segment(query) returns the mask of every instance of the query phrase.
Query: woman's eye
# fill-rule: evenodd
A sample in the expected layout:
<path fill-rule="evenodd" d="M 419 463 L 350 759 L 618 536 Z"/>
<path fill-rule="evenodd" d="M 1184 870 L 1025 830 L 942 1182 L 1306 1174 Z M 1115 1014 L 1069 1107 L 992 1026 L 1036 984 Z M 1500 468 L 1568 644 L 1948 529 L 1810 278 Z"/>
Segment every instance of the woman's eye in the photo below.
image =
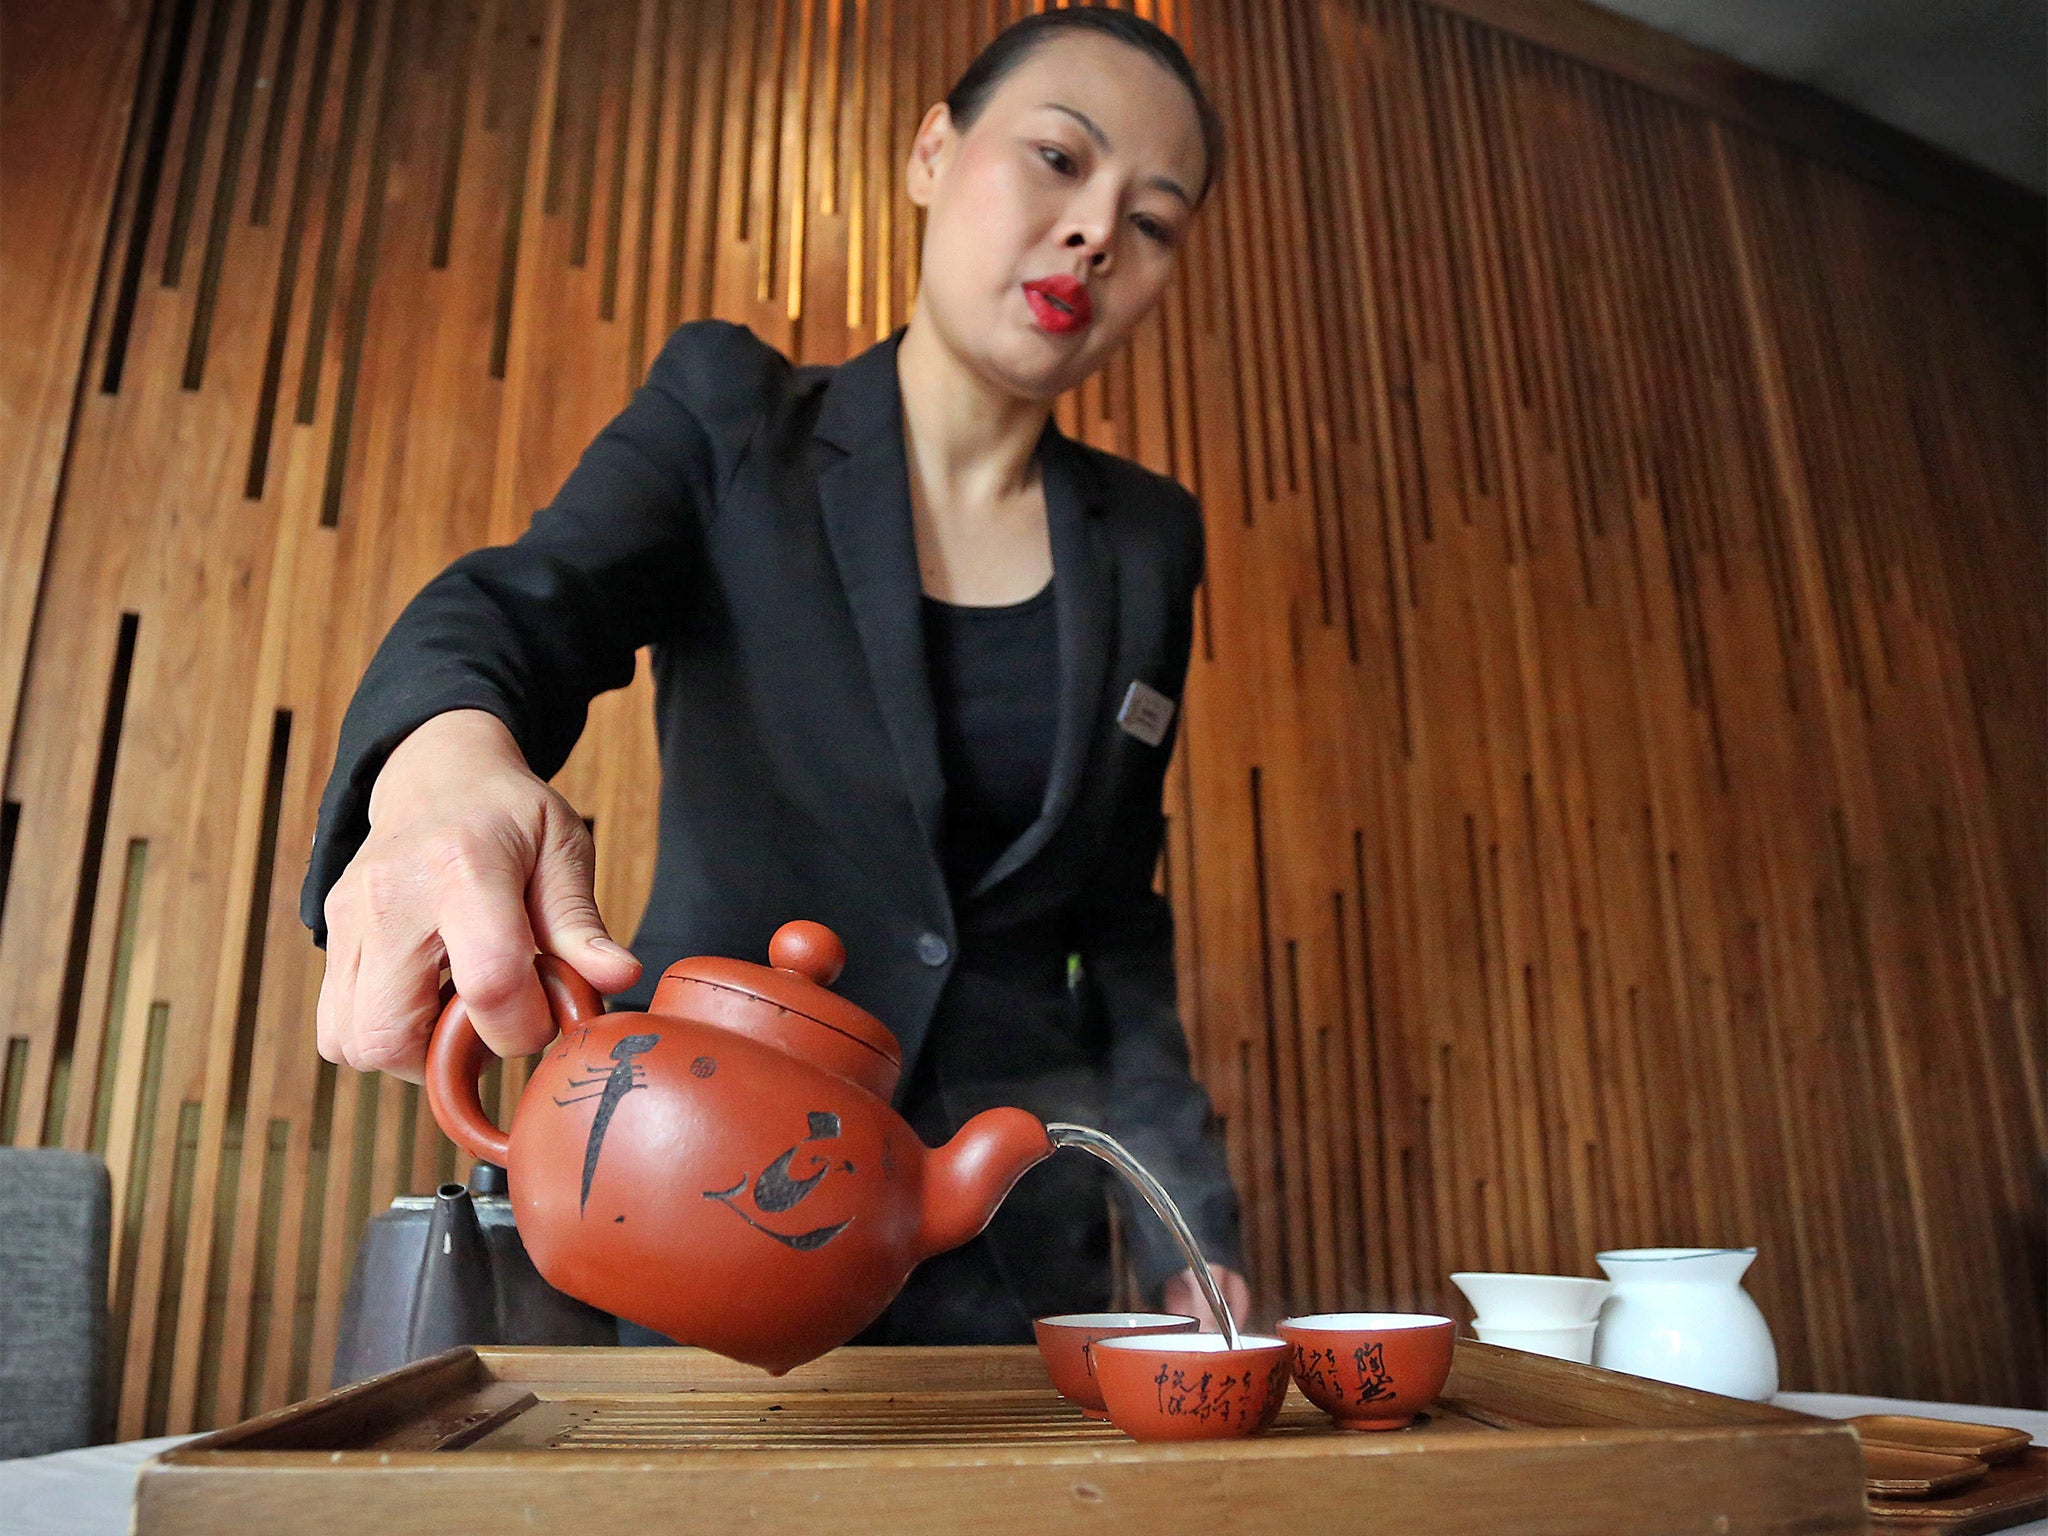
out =
<path fill-rule="evenodd" d="M 1065 152 L 1053 145 L 1039 145 L 1038 149 L 1042 159 L 1053 168 L 1062 174 L 1068 174 L 1073 168 L 1073 162 Z"/>
<path fill-rule="evenodd" d="M 1163 245 L 1171 246 L 1173 242 L 1173 232 L 1165 226 L 1150 218 L 1142 218 L 1136 221 L 1143 232 Z"/>

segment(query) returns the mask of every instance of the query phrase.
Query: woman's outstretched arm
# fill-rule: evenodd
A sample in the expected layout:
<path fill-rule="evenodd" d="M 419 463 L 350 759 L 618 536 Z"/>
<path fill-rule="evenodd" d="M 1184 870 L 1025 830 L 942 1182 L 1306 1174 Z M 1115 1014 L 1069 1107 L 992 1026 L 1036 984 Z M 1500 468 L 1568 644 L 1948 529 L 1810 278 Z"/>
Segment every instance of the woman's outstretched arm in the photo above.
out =
<path fill-rule="evenodd" d="M 671 634 L 701 565 L 702 534 L 729 476 L 733 432 L 705 428 L 765 399 L 779 356 L 740 326 L 698 321 L 674 332 L 630 402 L 590 443 L 554 498 L 515 543 L 476 550 L 453 562 L 407 605 L 381 643 L 344 717 L 301 898 L 301 918 L 329 952 L 319 1009 L 320 1050 L 331 1060 L 417 1079 L 445 959 L 485 1041 L 507 1055 L 539 1048 L 553 1031 L 530 959 L 537 949 L 561 955 L 603 990 L 618 991 L 637 978 L 638 961 L 609 942 L 595 909 L 589 834 L 571 808 L 546 783 L 573 751 L 594 695 L 630 683 L 637 648 Z"/>

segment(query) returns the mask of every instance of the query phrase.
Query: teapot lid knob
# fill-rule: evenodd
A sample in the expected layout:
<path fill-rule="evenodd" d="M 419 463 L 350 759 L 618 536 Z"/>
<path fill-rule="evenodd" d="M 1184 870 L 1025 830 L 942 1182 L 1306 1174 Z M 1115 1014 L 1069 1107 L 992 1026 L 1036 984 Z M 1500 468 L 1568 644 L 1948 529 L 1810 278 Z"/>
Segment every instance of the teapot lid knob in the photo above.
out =
<path fill-rule="evenodd" d="M 842 972 L 846 959 L 845 946 L 833 931 L 821 923 L 800 919 L 785 923 L 774 934 L 768 947 L 771 966 L 800 974 L 822 986 L 830 986 Z"/>

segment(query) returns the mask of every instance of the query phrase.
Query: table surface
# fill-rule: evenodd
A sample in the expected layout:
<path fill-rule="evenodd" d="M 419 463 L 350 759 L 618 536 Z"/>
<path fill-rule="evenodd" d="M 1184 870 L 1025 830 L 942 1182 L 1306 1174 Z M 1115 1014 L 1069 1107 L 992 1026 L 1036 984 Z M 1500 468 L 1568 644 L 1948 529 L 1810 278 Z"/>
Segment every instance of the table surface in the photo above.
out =
<path fill-rule="evenodd" d="M 135 1483 L 141 1465 L 153 1455 L 197 1437 L 171 1436 L 77 1449 L 39 1457 L 0 1461 L 0 1536 L 127 1536 Z M 2036 1444 L 2048 1444 L 2048 1412 L 1830 1394 L 1782 1393 L 1772 1400 L 1781 1406 L 1825 1417 L 1845 1418 L 1870 1413 L 1902 1413 L 2027 1429 Z M 2048 1536 L 2048 1519 L 2010 1528 L 2010 1536 Z"/>

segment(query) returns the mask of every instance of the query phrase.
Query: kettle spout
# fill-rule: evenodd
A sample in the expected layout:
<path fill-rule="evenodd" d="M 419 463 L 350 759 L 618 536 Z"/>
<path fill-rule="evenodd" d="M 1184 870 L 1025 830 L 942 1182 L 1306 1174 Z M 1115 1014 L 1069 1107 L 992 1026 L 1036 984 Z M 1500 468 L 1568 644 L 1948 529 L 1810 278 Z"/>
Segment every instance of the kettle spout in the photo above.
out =
<path fill-rule="evenodd" d="M 407 1327 L 404 1359 L 415 1360 L 459 1345 L 499 1343 L 492 1256 L 469 1188 L 459 1183 L 445 1183 L 437 1191 Z"/>
<path fill-rule="evenodd" d="M 921 1260 L 964 1244 L 982 1231 L 1022 1174 L 1056 1150 L 1043 1124 L 1025 1110 L 1004 1107 L 987 1110 L 969 1120 L 947 1144 L 926 1154 L 917 1259 Z"/>

